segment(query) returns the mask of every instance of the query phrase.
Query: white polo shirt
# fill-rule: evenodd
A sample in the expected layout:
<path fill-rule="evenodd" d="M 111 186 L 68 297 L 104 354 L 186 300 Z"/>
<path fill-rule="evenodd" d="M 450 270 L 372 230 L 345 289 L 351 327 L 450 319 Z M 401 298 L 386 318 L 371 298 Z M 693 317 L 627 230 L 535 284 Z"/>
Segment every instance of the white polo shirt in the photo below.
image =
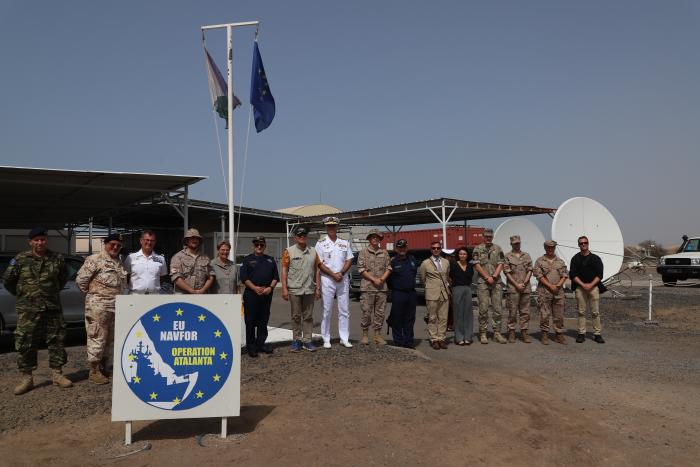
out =
<path fill-rule="evenodd" d="M 318 242 L 314 247 L 321 262 L 333 272 L 341 272 L 345 262 L 353 259 L 353 254 L 349 241 L 337 237 L 334 243 L 327 235 L 323 240 Z M 325 273 L 321 273 L 322 277 L 326 277 Z"/>
<path fill-rule="evenodd" d="M 140 251 L 129 254 L 124 262 L 124 267 L 130 276 L 129 287 L 132 293 L 143 293 L 156 294 L 160 293 L 160 277 L 169 275 L 164 256 L 158 254 L 154 252 L 149 256 L 146 256 L 141 249 Z"/>

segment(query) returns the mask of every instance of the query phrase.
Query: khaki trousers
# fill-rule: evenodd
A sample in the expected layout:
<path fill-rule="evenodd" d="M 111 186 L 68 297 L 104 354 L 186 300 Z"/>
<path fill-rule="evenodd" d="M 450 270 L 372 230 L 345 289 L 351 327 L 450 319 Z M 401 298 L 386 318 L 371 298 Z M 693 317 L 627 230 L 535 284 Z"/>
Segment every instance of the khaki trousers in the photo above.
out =
<path fill-rule="evenodd" d="M 363 330 L 369 328 L 371 323 L 375 331 L 381 331 L 384 323 L 385 311 L 387 300 L 387 293 L 383 292 L 362 292 L 361 299 L 361 307 L 362 311 L 361 326 Z"/>
<path fill-rule="evenodd" d="M 443 300 L 426 300 L 426 307 L 428 311 L 428 332 L 431 342 L 440 341 L 445 340 L 449 307 L 449 300 Z"/>
<path fill-rule="evenodd" d="M 507 326 L 508 330 L 515 330 L 519 316 L 520 330 L 528 330 L 530 318 L 530 293 L 508 292 L 506 296 L 506 303 L 509 313 Z"/>
<path fill-rule="evenodd" d="M 488 312 L 491 307 L 492 328 L 494 332 L 500 333 L 502 325 L 502 295 L 501 284 L 500 280 L 490 286 L 484 283 L 478 284 L 477 289 L 478 306 L 479 310 L 478 318 L 479 326 L 479 333 L 483 334 L 487 332 L 488 324 Z"/>
<path fill-rule="evenodd" d="M 587 307 L 590 311 L 595 335 L 600 335 L 602 330 L 599 309 L 599 289 L 596 287 L 589 291 L 585 291 L 580 287 L 576 287 L 575 296 L 577 302 L 578 320 L 578 334 L 586 334 L 586 321 L 585 314 Z"/>
<path fill-rule="evenodd" d="M 311 342 L 313 326 L 313 316 L 314 294 L 294 295 L 290 294 L 289 299 L 291 306 L 291 315 L 293 330 L 293 341 Z"/>

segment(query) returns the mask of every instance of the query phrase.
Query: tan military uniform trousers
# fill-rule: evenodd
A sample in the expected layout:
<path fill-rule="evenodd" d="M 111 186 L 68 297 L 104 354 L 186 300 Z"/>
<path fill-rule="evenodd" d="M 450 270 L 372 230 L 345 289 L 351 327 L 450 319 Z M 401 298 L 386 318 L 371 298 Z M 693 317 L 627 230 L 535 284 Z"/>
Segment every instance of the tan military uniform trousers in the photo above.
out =
<path fill-rule="evenodd" d="M 544 332 L 549 332 L 550 328 L 550 316 L 552 319 L 554 327 L 556 333 L 562 333 L 565 331 L 564 324 L 564 316 L 565 296 L 563 290 L 556 295 L 543 288 L 539 288 L 537 292 L 537 298 L 540 317 L 540 329 Z"/>
<path fill-rule="evenodd" d="M 486 333 L 488 328 L 488 312 L 490 307 L 493 310 L 491 314 L 493 331 L 500 333 L 502 324 L 502 291 L 501 289 L 502 283 L 499 281 L 490 286 L 484 282 L 477 285 L 477 293 L 479 312 L 478 317 L 480 334 Z"/>
<path fill-rule="evenodd" d="M 386 304 L 387 302 L 387 293 L 381 292 L 363 292 L 360 299 L 362 312 L 361 325 L 362 329 L 368 329 L 371 323 L 375 331 L 381 331 L 384 321 Z"/>
<path fill-rule="evenodd" d="M 114 319 L 115 296 L 108 297 L 98 296 L 94 294 L 87 294 L 85 305 L 85 317 L 87 340 L 87 354 L 89 363 L 96 363 L 105 358 L 111 361 L 113 351 L 114 329 Z"/>
<path fill-rule="evenodd" d="M 520 330 L 528 330 L 530 318 L 530 293 L 508 292 L 506 298 L 506 305 L 509 312 L 507 328 L 510 330 L 515 330 L 519 315 Z"/>

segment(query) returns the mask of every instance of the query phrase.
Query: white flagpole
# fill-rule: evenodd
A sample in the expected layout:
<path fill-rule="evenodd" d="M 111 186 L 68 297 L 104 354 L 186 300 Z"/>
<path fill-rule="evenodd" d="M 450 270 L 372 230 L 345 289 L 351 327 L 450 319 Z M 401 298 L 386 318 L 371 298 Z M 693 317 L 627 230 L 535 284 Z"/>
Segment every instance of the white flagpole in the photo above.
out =
<path fill-rule="evenodd" d="M 233 111 L 233 58 L 232 35 L 232 24 L 226 25 L 227 33 L 227 58 L 228 62 L 227 71 L 227 90 L 228 134 L 228 216 L 229 242 L 231 246 L 229 259 L 236 263 L 236 245 L 234 241 L 234 148 L 233 144 L 234 140 Z"/>
<path fill-rule="evenodd" d="M 246 22 L 230 23 L 205 26 L 200 27 L 202 31 L 214 29 L 221 29 L 226 28 L 227 34 L 227 96 L 228 126 L 228 218 L 229 240 L 231 247 L 230 259 L 236 262 L 236 245 L 234 239 L 234 147 L 233 104 L 233 51 L 232 42 L 233 36 L 232 32 L 234 27 L 250 26 L 259 26 L 259 21 L 250 21 Z"/>

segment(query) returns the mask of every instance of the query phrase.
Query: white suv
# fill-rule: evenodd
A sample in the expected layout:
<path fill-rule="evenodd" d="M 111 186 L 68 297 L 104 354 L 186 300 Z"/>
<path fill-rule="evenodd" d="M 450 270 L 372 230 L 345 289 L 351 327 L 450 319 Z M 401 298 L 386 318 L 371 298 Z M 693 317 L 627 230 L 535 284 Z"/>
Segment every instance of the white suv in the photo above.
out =
<path fill-rule="evenodd" d="M 683 243 L 676 254 L 667 255 L 660 258 L 657 267 L 657 272 L 662 276 L 662 280 L 665 285 L 673 285 L 679 280 L 686 280 L 690 278 L 700 278 L 700 236 L 690 236 L 683 235 Z"/>

